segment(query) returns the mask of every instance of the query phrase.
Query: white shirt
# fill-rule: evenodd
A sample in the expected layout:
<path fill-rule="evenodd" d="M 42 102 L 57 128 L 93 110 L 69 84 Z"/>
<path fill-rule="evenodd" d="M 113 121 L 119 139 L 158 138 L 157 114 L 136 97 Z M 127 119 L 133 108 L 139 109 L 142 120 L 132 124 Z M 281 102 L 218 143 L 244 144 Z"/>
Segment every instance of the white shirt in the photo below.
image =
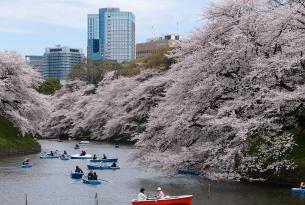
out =
<path fill-rule="evenodd" d="M 140 201 L 147 200 L 147 196 L 141 192 L 138 194 L 138 200 Z"/>

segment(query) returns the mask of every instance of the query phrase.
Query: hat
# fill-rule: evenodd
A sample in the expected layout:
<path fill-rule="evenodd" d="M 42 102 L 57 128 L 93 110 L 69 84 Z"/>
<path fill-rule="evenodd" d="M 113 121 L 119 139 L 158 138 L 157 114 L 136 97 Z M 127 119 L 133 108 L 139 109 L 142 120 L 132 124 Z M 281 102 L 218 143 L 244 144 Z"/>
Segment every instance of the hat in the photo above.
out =
<path fill-rule="evenodd" d="M 161 187 L 159 187 L 158 186 L 157 191 L 161 191 Z"/>

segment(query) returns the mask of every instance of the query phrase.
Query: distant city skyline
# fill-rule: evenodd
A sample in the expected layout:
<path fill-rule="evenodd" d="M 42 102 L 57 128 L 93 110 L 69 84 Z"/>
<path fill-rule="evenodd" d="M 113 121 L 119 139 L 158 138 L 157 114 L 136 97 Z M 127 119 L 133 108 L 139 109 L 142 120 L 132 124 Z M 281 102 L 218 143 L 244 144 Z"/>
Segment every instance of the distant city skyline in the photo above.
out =
<path fill-rule="evenodd" d="M 201 17 L 203 8 L 207 6 L 207 0 L 190 0 L 192 1 L 181 0 L 177 1 L 173 0 L 156 0 L 152 1 L 132 0 L 119 0 L 115 1 L 109 0 L 89 0 L 13 0 L 8 1 L 0 1 L 0 50 L 12 50 L 25 55 L 42 55 L 46 47 L 48 47 L 59 44 L 67 46 L 83 48 L 86 52 L 87 42 L 87 15 L 91 13 L 96 13 L 97 9 L 105 7 L 118 7 L 124 10 L 132 11 L 136 17 L 136 43 L 145 42 L 147 39 L 172 33 L 177 34 L 177 20 L 179 23 L 178 29 L 181 36 L 185 37 L 202 25 Z"/>

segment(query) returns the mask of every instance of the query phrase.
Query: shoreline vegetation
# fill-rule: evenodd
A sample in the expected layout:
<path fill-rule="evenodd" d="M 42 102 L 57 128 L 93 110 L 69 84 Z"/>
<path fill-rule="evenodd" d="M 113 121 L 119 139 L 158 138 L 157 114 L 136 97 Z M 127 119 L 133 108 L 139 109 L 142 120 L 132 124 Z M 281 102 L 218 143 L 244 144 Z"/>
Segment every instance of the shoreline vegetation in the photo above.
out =
<path fill-rule="evenodd" d="M 41 151 L 41 147 L 39 143 L 35 141 L 31 134 L 27 134 L 23 136 L 19 129 L 14 126 L 13 123 L 4 117 L 0 115 L 0 157 L 4 157 L 17 155 L 21 155 L 37 153 Z"/>

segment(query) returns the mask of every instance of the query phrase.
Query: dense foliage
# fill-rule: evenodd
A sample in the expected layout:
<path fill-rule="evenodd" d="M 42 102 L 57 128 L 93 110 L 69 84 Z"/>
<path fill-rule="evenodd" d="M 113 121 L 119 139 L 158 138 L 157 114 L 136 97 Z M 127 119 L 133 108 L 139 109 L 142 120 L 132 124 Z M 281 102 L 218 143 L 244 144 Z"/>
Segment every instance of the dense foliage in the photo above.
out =
<path fill-rule="evenodd" d="M 93 84 L 98 84 L 103 78 L 107 72 L 117 70 L 121 68 L 121 66 L 118 62 L 114 61 L 94 61 L 88 58 L 87 63 L 81 63 L 77 65 L 76 66 L 72 71 L 69 76 L 70 80 L 81 80 L 88 83 Z"/>
<path fill-rule="evenodd" d="M 38 92 L 46 95 L 53 95 L 56 91 L 61 89 L 62 86 L 61 85 L 59 80 L 54 78 L 47 78 L 44 82 L 39 85 L 36 89 Z"/>

